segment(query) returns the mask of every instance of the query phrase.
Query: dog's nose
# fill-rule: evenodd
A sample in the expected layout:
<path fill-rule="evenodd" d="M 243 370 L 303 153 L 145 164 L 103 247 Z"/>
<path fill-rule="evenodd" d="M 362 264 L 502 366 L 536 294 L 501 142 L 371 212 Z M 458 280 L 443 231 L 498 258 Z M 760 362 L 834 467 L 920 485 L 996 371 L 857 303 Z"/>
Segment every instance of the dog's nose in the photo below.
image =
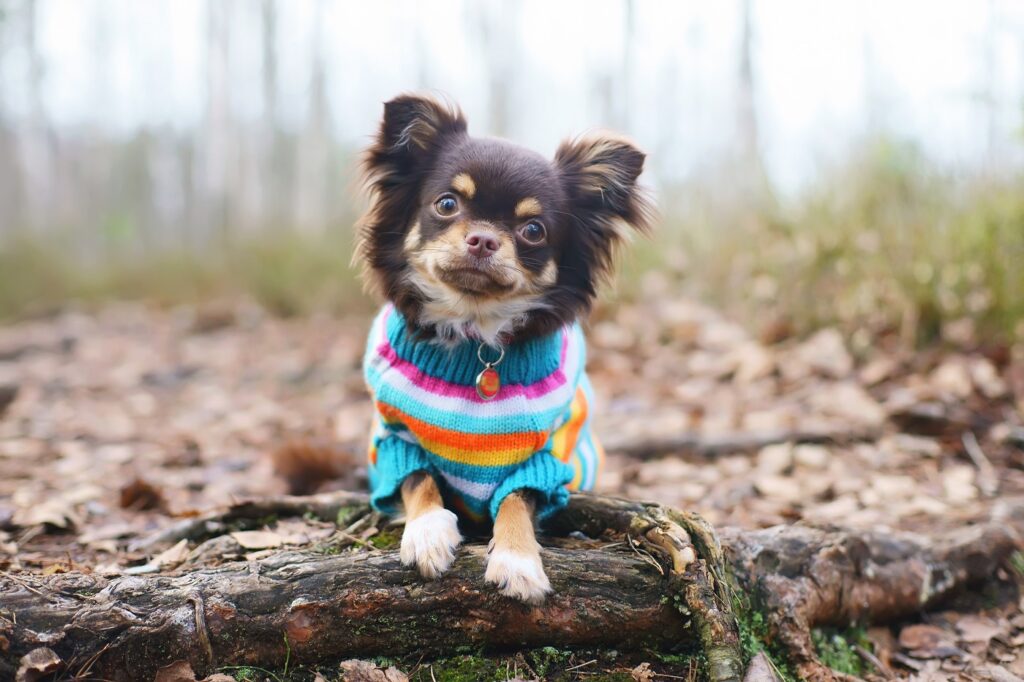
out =
<path fill-rule="evenodd" d="M 499 250 L 500 244 L 497 236 L 490 232 L 484 231 L 474 231 L 466 236 L 465 241 L 469 253 L 474 256 L 480 258 L 488 258 Z"/>

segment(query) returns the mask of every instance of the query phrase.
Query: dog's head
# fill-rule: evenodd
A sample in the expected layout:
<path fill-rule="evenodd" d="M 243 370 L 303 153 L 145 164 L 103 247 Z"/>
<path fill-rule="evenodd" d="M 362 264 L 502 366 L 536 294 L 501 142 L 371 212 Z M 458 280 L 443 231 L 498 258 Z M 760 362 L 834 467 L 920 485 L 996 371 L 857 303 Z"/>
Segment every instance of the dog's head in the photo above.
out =
<path fill-rule="evenodd" d="M 601 281 L 609 275 L 615 251 L 631 229 L 648 230 L 651 208 L 637 182 L 645 155 L 620 137 L 601 135 L 563 142 L 551 162 L 533 152 L 501 140 L 470 137 L 462 112 L 431 99 L 415 96 L 401 96 L 386 103 L 380 130 L 366 157 L 365 169 L 373 201 L 362 223 L 357 252 L 369 286 L 392 301 L 410 323 L 426 335 L 449 341 L 471 336 L 496 344 L 548 333 L 588 312 Z"/>

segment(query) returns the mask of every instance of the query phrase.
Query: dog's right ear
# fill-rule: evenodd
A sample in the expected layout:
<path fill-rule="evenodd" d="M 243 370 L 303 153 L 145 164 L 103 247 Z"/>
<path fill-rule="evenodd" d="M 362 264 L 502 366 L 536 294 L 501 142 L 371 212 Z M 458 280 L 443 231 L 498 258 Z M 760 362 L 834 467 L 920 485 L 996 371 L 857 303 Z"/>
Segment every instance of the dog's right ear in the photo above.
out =
<path fill-rule="evenodd" d="M 366 161 L 366 169 L 371 177 L 378 182 L 390 176 L 392 181 L 400 180 L 419 170 L 433 158 L 446 142 L 453 137 L 465 135 L 467 129 L 466 122 L 461 112 L 455 107 L 427 97 L 412 95 L 401 95 L 385 103 L 383 119 L 375 143 L 369 151 Z"/>

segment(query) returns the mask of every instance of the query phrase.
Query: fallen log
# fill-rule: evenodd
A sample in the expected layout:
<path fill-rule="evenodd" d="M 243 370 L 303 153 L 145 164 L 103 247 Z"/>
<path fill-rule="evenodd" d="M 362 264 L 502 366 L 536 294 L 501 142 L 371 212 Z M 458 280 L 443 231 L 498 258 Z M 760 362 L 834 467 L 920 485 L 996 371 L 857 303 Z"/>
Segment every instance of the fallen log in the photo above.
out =
<path fill-rule="evenodd" d="M 287 551 L 249 562 L 238 562 L 171 575 L 144 575 L 109 578 L 72 572 L 30 580 L 0 575 L 0 673 L 13 673 L 22 657 L 45 647 L 60 659 L 66 672 L 115 680 L 151 678 L 160 667 L 184 659 L 197 673 L 207 674 L 226 664 L 277 667 L 287 658 L 296 663 L 312 663 L 360 656 L 412 654 L 440 657 L 460 652 L 550 646 L 707 653 L 709 680 L 739 680 L 742 673 L 738 637 L 729 604 L 715 578 L 721 569 L 703 557 L 697 560 L 686 527 L 659 507 L 579 495 L 570 506 L 588 519 L 585 529 L 605 541 L 549 537 L 542 556 L 555 593 L 541 607 L 530 607 L 500 596 L 482 580 L 486 548 L 481 541 L 463 546 L 451 571 L 441 581 L 423 582 L 414 571 L 401 566 L 396 552 L 367 550 L 330 556 L 310 551 Z M 144 541 L 145 546 L 182 539 L 197 540 L 227 529 L 227 521 L 250 516 L 316 514 L 350 523 L 343 536 L 375 516 L 361 494 L 343 493 L 252 501 L 176 525 Z M 696 536 L 703 539 L 708 529 L 697 523 Z"/>
<path fill-rule="evenodd" d="M 840 678 L 817 660 L 809 632 L 814 626 L 880 623 L 928 609 L 963 589 L 994 578 L 996 568 L 1021 546 L 1024 503 L 1010 499 L 1001 505 L 1000 518 L 938 537 L 791 526 L 755 531 L 724 529 L 717 534 L 698 516 L 660 506 L 591 495 L 573 495 L 568 508 L 551 522 L 543 555 L 555 592 L 542 607 L 529 607 L 499 596 L 482 581 L 485 548 L 479 541 L 463 547 L 450 575 L 427 584 L 399 564 L 396 552 L 369 549 L 330 555 L 315 551 L 281 551 L 257 560 L 200 568 L 177 574 L 105 578 L 91 574 L 70 573 L 34 578 L 0 575 L 0 679 L 14 674 L 21 657 L 45 647 L 52 650 L 67 673 L 118 680 L 151 678 L 157 668 L 184 658 L 202 675 L 225 665 L 279 666 L 288 656 L 292 662 L 325 662 L 355 656 L 418 654 L 429 657 L 540 646 L 645 649 L 702 654 L 708 680 L 739 680 L 742 666 L 734 604 L 761 612 L 769 628 L 767 638 L 783 650 L 803 677 L 820 681 Z M 160 542 L 208 537 L 229 519 L 264 518 L 269 508 L 281 516 L 313 513 L 352 524 L 341 535 L 379 520 L 357 493 L 252 500 L 175 527 Z M 601 540 L 566 538 L 570 532 Z"/>
<path fill-rule="evenodd" d="M 68 672 L 116 680 L 151 679 L 159 668 L 177 660 L 188 660 L 194 670 L 204 675 L 230 664 L 277 668 L 288 656 L 294 664 L 382 655 L 423 654 L 437 656 L 457 652 L 520 647 L 697 648 L 699 639 L 671 605 L 662 602 L 664 580 L 651 565 L 629 551 L 547 548 L 543 555 L 555 593 L 542 608 L 532 608 L 500 597 L 483 582 L 485 547 L 476 545 L 465 548 L 445 579 L 424 583 L 399 563 L 396 551 L 322 557 L 308 552 L 284 552 L 252 565 L 240 562 L 172 577 L 148 576 L 108 579 L 94 575 L 66 574 L 50 577 L 34 592 L 0 581 L 3 609 L 16 616 L 8 652 L 8 665 L 37 647 L 49 646 L 66 662 Z"/>

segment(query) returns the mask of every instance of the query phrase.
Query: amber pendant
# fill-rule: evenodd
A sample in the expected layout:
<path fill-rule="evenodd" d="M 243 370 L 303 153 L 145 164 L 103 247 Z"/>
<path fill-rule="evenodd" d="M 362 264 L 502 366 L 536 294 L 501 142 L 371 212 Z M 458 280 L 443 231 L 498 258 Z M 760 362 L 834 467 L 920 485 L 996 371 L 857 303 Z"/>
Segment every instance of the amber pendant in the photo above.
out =
<path fill-rule="evenodd" d="M 476 390 L 481 399 L 486 400 L 490 400 L 496 397 L 501 387 L 501 381 L 497 370 L 488 365 L 476 376 Z"/>
<path fill-rule="evenodd" d="M 497 370 L 495 368 L 504 358 L 505 353 L 503 348 L 499 348 L 499 356 L 496 360 L 489 362 L 484 359 L 484 352 L 485 344 L 482 343 L 478 349 L 478 358 L 484 364 L 484 368 L 477 376 L 475 382 L 476 390 L 479 396 L 482 400 L 489 401 L 496 397 L 501 388 L 501 380 Z"/>

